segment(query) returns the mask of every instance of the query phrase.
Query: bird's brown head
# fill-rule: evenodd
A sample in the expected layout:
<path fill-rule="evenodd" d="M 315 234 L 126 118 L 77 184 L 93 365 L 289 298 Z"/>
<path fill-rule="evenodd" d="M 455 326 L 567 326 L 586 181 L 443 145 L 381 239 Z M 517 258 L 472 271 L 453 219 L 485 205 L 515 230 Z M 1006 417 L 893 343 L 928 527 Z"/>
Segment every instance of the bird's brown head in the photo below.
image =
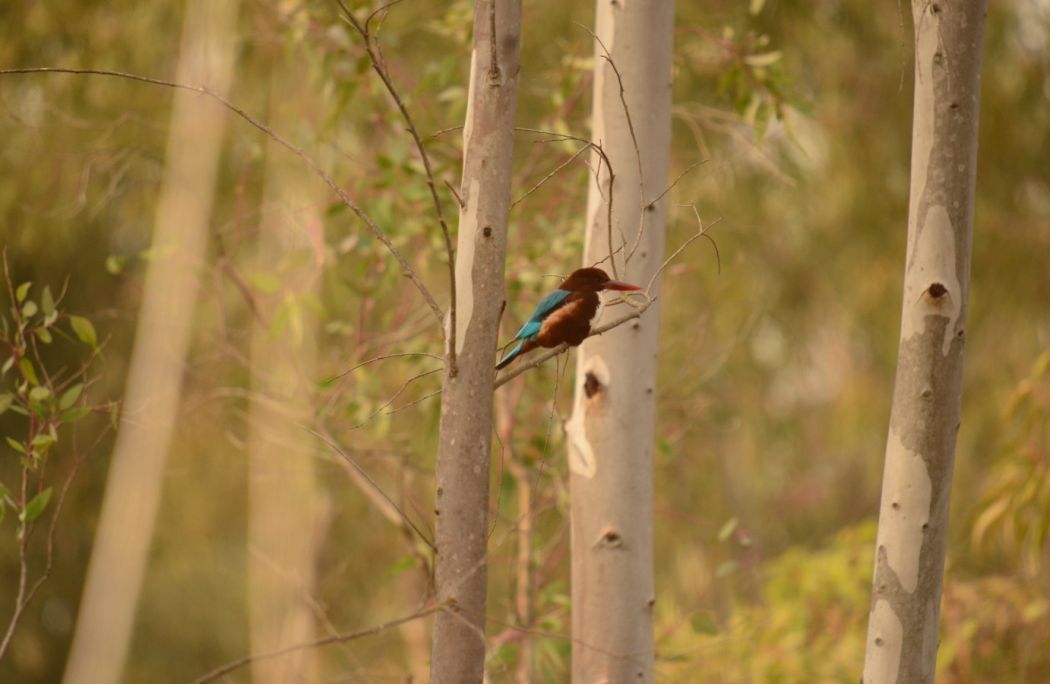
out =
<path fill-rule="evenodd" d="M 582 268 L 575 271 L 566 278 L 558 288 L 564 290 L 578 292 L 597 292 L 603 290 L 634 291 L 641 291 L 641 287 L 625 282 L 610 279 L 603 269 L 591 267 L 593 268 Z"/>

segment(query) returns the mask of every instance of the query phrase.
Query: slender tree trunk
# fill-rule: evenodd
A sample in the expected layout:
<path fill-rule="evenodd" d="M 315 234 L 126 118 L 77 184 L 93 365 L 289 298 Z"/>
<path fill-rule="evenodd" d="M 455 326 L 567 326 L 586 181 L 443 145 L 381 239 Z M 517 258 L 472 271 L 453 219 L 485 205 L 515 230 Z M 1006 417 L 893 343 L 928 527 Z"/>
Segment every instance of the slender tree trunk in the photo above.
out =
<path fill-rule="evenodd" d="M 504 271 L 520 49 L 520 0 L 478 0 L 475 5 L 474 31 L 467 113 L 464 130 L 464 169 L 459 195 L 463 204 L 460 211 L 456 258 L 457 322 L 454 341 L 458 368 L 446 374 L 443 391 L 436 473 L 436 582 L 439 601 L 450 602 L 450 610 L 437 613 L 434 629 L 431 681 L 440 684 L 459 684 L 483 681 L 485 646 L 486 556 L 489 464 L 491 447 L 493 387 L 498 327 L 504 292 Z"/>
<path fill-rule="evenodd" d="M 955 443 L 960 420 L 962 367 L 970 268 L 979 104 L 979 72 L 986 2 L 931 2 L 913 1 L 916 46 L 911 188 L 901 330 L 897 370 L 886 455 L 863 683 L 874 684 L 933 682 L 938 641 L 938 623 Z"/>
<path fill-rule="evenodd" d="M 573 682 L 652 682 L 653 673 L 652 453 L 653 449 L 659 312 L 656 304 L 641 319 L 583 343 L 577 360 L 575 404 L 567 428 L 571 477 Z M 592 265 L 617 250 L 615 271 L 621 278 L 644 286 L 658 269 L 663 256 L 666 200 L 647 206 L 666 186 L 671 130 L 671 67 L 674 2 L 612 3 L 601 0 L 597 4 L 596 33 L 605 47 L 597 44 L 592 140 L 602 145 L 611 162 L 615 179 L 595 155 L 591 162 L 600 169 L 599 186 L 590 188 L 584 265 Z M 630 120 L 626 115 L 614 63 L 620 74 Z M 607 220 L 610 196 L 614 199 L 611 230 Z M 604 57 L 608 48 L 612 63 Z"/>
<path fill-rule="evenodd" d="M 64 681 L 77 684 L 118 682 L 124 666 L 156 516 L 167 455 L 176 418 L 198 287 L 198 274 L 208 228 L 226 113 L 219 105 L 194 93 L 175 92 L 164 181 L 157 209 L 152 251 L 156 256 L 148 267 L 118 435 Z M 236 0 L 191 0 L 187 7 L 177 77 L 179 82 L 205 85 L 223 95 L 231 79 L 236 44 L 233 37 L 237 6 Z"/>
<path fill-rule="evenodd" d="M 315 178 L 293 165 L 284 149 L 270 142 L 264 196 L 254 270 L 276 276 L 282 287 L 277 295 L 260 299 L 251 344 L 252 394 L 249 428 L 249 578 L 250 642 L 252 653 L 268 652 L 313 639 L 316 621 L 308 603 L 314 591 L 320 491 L 315 480 L 315 450 L 301 426 L 311 421 L 316 350 L 316 331 L 304 300 L 317 291 L 323 254 L 324 229 L 319 208 L 324 200 Z M 311 111 L 317 111 L 316 84 L 301 77 L 302 63 L 275 64 L 271 87 L 271 119 L 284 129 L 311 118 Z M 252 681 L 262 684 L 319 680 L 316 650 L 308 649 L 252 663 Z M 275 322 L 283 318 L 286 323 L 275 330 Z"/>

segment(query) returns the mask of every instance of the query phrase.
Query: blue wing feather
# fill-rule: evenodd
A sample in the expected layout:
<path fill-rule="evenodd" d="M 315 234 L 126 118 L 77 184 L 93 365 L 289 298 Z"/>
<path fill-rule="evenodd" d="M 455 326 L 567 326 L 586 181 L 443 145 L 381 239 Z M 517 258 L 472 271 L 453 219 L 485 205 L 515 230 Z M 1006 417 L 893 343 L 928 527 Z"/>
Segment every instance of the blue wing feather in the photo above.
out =
<path fill-rule="evenodd" d="M 572 292 L 558 289 L 554 291 L 543 298 L 534 310 L 528 321 L 524 324 L 515 337 L 515 339 L 527 339 L 535 336 L 540 330 L 543 320 L 547 318 L 550 314 L 564 304 L 565 300 Z"/>
<path fill-rule="evenodd" d="M 571 292 L 559 289 L 549 294 L 540 301 L 529 319 L 516 334 L 514 340 L 520 340 L 517 345 L 498 362 L 496 368 L 501 369 L 507 365 L 520 354 L 527 340 L 534 339 L 541 329 L 544 320 L 565 303 Z"/>

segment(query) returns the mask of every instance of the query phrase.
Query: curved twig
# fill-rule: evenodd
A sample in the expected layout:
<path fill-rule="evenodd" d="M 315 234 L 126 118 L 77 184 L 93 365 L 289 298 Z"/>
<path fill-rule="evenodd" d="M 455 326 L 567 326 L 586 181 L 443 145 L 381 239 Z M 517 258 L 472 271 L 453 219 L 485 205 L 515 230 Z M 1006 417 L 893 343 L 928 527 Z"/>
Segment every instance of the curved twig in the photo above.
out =
<path fill-rule="evenodd" d="M 32 67 L 28 68 L 0 69 L 0 76 L 5 75 L 44 73 L 53 73 L 108 76 L 197 93 L 211 98 L 269 137 L 274 141 L 300 158 L 340 199 L 372 232 L 396 259 L 405 275 L 409 278 L 420 292 L 437 319 L 444 336 L 444 316 L 435 299 L 403 255 L 386 234 L 329 174 L 311 157 L 303 149 L 284 138 L 271 128 L 228 99 L 204 86 L 196 86 L 124 72 L 108 70 L 49 67 Z"/>
<path fill-rule="evenodd" d="M 449 374 L 454 377 L 457 371 L 456 358 L 456 311 L 457 303 L 454 248 L 452 243 L 451 232 L 440 201 L 430 159 L 414 121 L 391 79 L 375 35 L 370 32 L 369 23 L 377 16 L 402 0 L 394 0 L 373 11 L 363 24 L 351 13 L 342 0 L 335 0 L 341 9 L 347 21 L 358 33 L 362 39 L 373 70 L 379 77 L 395 104 L 415 145 L 423 165 L 426 179 L 445 245 L 449 276 L 450 302 L 449 306 L 448 357 Z"/>

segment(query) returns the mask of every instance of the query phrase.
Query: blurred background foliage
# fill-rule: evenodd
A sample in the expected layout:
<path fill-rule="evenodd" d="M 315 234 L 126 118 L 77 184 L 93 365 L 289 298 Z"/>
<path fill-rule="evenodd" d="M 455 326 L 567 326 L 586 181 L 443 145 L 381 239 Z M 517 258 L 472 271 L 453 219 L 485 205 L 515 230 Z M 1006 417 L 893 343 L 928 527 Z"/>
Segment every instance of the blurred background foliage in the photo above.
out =
<path fill-rule="evenodd" d="M 855 682 L 861 669 L 881 471 L 897 345 L 908 194 L 911 109 L 910 8 L 855 0 L 716 2 L 677 3 L 673 177 L 703 159 L 670 193 L 669 252 L 697 229 L 691 203 L 715 227 L 721 270 L 709 245 L 697 241 L 668 269 L 664 286 L 656 486 L 658 679 L 678 682 Z M 245 652 L 247 350 L 253 301 L 281 301 L 273 335 L 320 331 L 315 418 L 420 524 L 429 529 L 437 421 L 440 372 L 405 382 L 441 363 L 426 356 L 392 358 L 339 374 L 378 355 L 442 351 L 431 314 L 377 242 L 334 198 L 311 210 L 325 216 L 324 239 L 266 265 L 250 258 L 261 221 L 294 219 L 294 206 L 275 217 L 261 213 L 266 154 L 307 175 L 308 170 L 239 120 L 230 120 L 191 359 L 126 681 L 184 681 Z M 991 3 L 985 47 L 970 325 L 943 611 L 940 682 L 1050 682 L 1050 576 L 1050 356 L 1050 184 L 1044 151 L 1050 146 L 1050 4 L 1043 0 Z M 171 99 L 166 89 L 101 77 L 37 75 L 0 78 L 0 231 L 14 281 L 66 292 L 62 307 L 93 322 L 102 348 L 79 406 L 105 406 L 121 397 L 145 265 L 160 180 Z M 281 133 L 314 155 L 407 253 L 435 292 L 445 293 L 444 252 L 418 158 L 356 39 L 328 1 L 242 2 L 233 100 L 266 121 L 279 118 L 281 79 L 315 82 L 310 119 Z M 571 390 L 564 361 L 532 373 L 501 397 L 512 427 L 494 449 L 490 586 L 491 678 L 512 681 L 523 637 L 513 627 L 517 493 L 525 485 L 533 492 L 530 583 L 535 669 L 539 681 L 566 681 L 569 650 L 567 491 L 560 424 L 569 409 Z M 316 444 L 326 513 L 316 602 L 333 626 L 349 631 L 409 613 L 427 596 L 427 569 L 418 552 L 362 495 L 329 449 Z M 181 4 L 87 0 L 58 4 L 17 0 L 0 4 L 0 66 L 96 67 L 168 78 L 177 59 Z M 457 186 L 472 4 L 406 1 L 391 9 L 380 34 L 389 68 L 433 155 L 437 179 Z M 57 682 L 63 667 L 107 471 L 111 435 L 86 455 L 56 531 L 53 574 L 34 601 L 0 670 L 1 681 Z M 519 125 L 587 137 L 593 60 L 588 3 L 526 3 Z M 503 337 L 510 337 L 539 295 L 579 262 L 589 170 L 579 160 L 513 207 Z M 343 681 L 404 681 L 426 658 L 426 640 L 394 630 L 323 653 L 329 674 Z M 519 134 L 514 196 L 521 196 L 580 148 L 551 134 Z M 18 575 L 17 516 L 0 521 L 0 618 L 8 620 Z M 282 285 L 282 274 L 308 257 L 321 263 L 319 297 L 295 297 Z M 56 482 L 72 469 L 76 455 L 61 438 L 46 454 Z M 19 471 L 19 453 L 1 444 L 0 480 L 10 488 Z M 5 410 L 0 433 L 22 439 L 25 416 Z M 80 367 L 83 347 L 55 348 L 56 367 Z M 85 414 L 83 430 L 104 434 L 109 417 Z M 29 561 L 40 569 L 46 550 L 37 542 Z M 456 214 L 455 197 L 443 191 L 446 212 Z M 9 371 L 0 393 L 17 391 Z"/>

